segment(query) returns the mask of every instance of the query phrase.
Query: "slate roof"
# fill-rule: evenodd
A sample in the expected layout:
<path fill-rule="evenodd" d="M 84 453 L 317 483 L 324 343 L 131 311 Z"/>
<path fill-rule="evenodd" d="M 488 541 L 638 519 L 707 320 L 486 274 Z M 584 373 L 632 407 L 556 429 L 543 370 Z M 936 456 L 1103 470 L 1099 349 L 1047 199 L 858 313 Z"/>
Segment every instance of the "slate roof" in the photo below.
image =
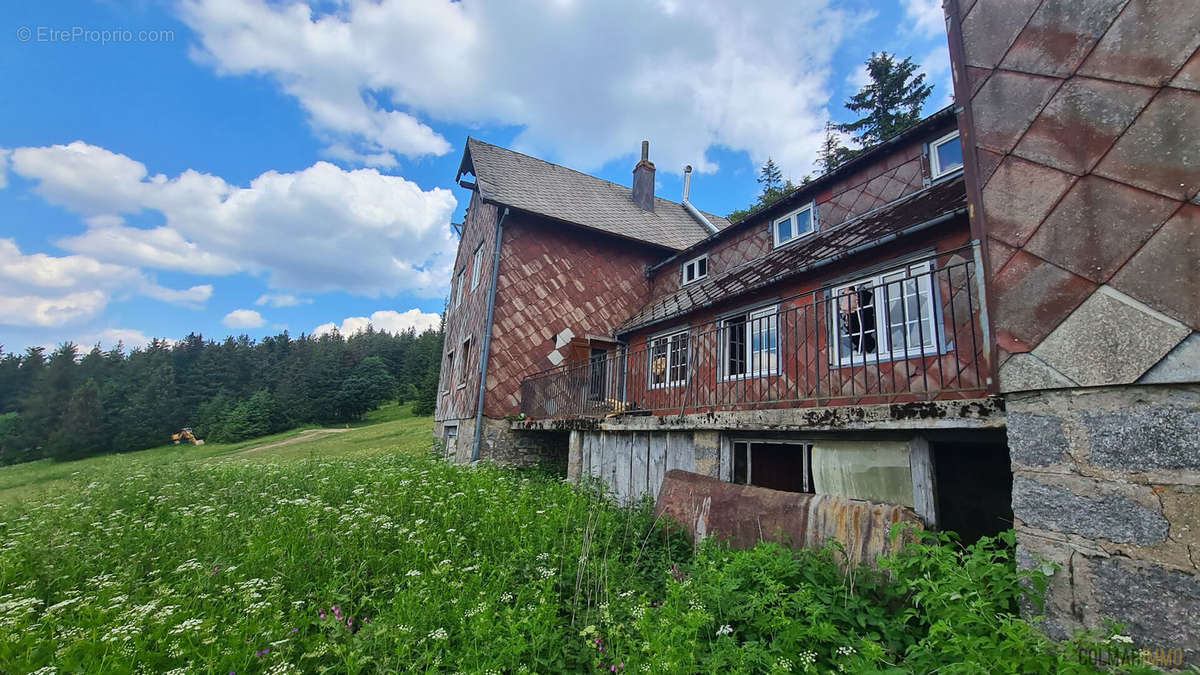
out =
<path fill-rule="evenodd" d="M 669 295 L 653 300 L 632 316 L 616 330 L 618 334 L 628 333 L 638 328 L 679 316 L 750 291 L 755 290 L 806 271 L 818 262 L 846 254 L 857 248 L 881 244 L 890 239 L 884 239 L 906 229 L 960 211 L 966 213 L 966 199 L 964 178 L 961 174 L 955 178 L 932 185 L 793 244 L 774 250 L 764 257 L 748 261 L 722 273 L 684 287 Z"/>
<path fill-rule="evenodd" d="M 469 137 L 458 174 L 473 173 L 480 194 L 485 200 L 569 223 L 674 250 L 682 250 L 712 234 L 678 203 L 655 197 L 655 212 L 644 211 L 633 203 L 631 188 Z M 721 216 L 703 213 L 718 230 L 728 227 L 730 222 Z"/>

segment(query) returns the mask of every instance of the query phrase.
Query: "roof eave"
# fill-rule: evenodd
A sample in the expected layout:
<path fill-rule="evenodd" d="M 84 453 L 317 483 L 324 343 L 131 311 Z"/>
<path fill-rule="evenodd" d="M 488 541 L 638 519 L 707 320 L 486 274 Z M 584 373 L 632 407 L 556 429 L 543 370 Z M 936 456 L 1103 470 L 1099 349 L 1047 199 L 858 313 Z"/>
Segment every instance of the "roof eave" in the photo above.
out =
<path fill-rule="evenodd" d="M 955 104 L 951 104 L 933 113 L 892 137 L 866 149 L 863 153 L 847 161 L 830 171 L 801 186 L 771 204 L 753 209 L 742 218 L 736 221 L 730 221 L 730 225 L 681 251 L 685 253 L 707 246 L 711 242 L 735 231 L 770 213 L 776 213 L 788 206 L 793 205 L 799 196 L 812 194 L 814 190 L 845 176 L 878 159 L 878 156 L 900 144 L 908 141 L 944 121 L 956 117 Z"/>
<path fill-rule="evenodd" d="M 618 327 L 614 332 L 616 337 L 623 338 L 635 331 L 655 324 L 677 319 L 731 298 L 740 296 L 763 288 L 770 285 L 823 267 L 834 262 L 869 251 L 896 240 L 952 220 L 958 216 L 967 214 L 969 207 L 961 206 L 896 232 L 884 235 L 832 255 L 824 257 L 757 283 L 733 295 L 703 302 L 688 308 L 686 311 L 669 314 L 662 317 L 628 326 Z"/>

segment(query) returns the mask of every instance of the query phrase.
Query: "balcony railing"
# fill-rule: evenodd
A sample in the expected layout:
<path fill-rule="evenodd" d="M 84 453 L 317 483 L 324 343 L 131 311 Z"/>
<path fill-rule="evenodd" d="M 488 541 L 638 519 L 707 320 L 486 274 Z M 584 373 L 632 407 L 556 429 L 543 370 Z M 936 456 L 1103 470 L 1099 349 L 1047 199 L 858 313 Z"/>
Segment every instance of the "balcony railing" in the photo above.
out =
<path fill-rule="evenodd" d="M 990 371 L 976 249 L 970 247 L 917 259 L 816 290 L 719 316 L 714 320 L 637 340 L 601 355 L 569 362 L 523 379 L 521 411 L 532 419 L 597 417 L 646 411 L 661 415 L 726 410 L 881 403 L 982 396 L 988 391 Z"/>

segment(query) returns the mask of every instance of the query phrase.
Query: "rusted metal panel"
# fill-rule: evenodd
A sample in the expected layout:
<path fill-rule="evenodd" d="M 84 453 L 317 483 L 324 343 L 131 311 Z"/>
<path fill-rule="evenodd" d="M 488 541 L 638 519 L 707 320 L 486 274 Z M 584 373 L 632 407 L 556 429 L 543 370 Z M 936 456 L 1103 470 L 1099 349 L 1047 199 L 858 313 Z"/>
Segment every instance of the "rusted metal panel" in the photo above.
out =
<path fill-rule="evenodd" d="M 913 510 L 899 506 L 873 503 L 834 496 L 786 492 L 724 482 L 698 474 L 672 469 L 666 475 L 657 499 L 656 514 L 676 521 L 698 542 L 708 536 L 718 537 L 737 547 L 749 547 L 761 541 L 779 541 L 795 547 L 818 548 L 831 538 L 841 544 L 845 551 L 844 563 L 852 565 L 862 563 L 873 564 L 879 556 L 897 551 L 904 543 L 903 538 L 891 539 L 891 525 L 903 522 L 922 528 L 921 520 Z"/>

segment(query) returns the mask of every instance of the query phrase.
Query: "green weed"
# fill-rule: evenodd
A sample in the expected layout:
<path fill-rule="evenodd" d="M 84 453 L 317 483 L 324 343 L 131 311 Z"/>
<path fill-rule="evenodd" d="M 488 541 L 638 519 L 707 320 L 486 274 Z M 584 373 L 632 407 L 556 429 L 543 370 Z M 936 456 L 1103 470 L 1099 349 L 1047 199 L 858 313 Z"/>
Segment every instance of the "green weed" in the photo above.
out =
<path fill-rule="evenodd" d="M 298 444 L 255 450 L 261 443 L 186 449 L 166 448 L 50 466 L 0 469 L 0 481 L 22 496 L 0 505 L 0 672 L 345 673 L 384 672 L 932 672 L 1088 672 L 1072 649 L 1103 644 L 1111 632 L 1059 646 L 1017 615 L 1018 602 L 1040 573 L 1019 574 L 1013 562 L 1011 535 L 962 550 L 943 535 L 932 535 L 873 569 L 839 570 L 834 549 L 793 552 L 773 543 L 738 552 L 711 541 L 697 551 L 655 522 L 648 503 L 622 508 L 605 499 L 600 484 L 571 485 L 549 472 L 449 465 L 428 455 L 430 420 L 384 409 L 378 423 Z"/>

